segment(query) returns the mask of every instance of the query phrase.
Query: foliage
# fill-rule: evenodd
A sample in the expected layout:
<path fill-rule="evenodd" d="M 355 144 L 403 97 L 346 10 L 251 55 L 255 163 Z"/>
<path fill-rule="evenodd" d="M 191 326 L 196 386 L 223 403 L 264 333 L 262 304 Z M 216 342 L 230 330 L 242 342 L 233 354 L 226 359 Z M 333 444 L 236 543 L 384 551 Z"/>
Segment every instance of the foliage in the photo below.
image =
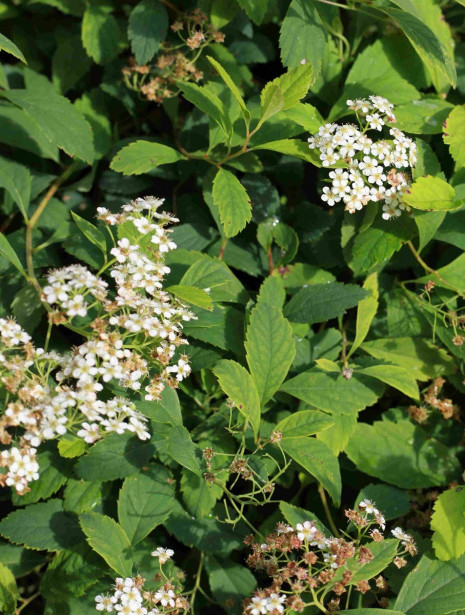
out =
<path fill-rule="evenodd" d="M 0 522 L 0 611 L 8 615 L 89 615 L 97 610 L 131 615 L 349 613 L 356 615 L 446 615 L 462 612 L 465 602 L 465 514 L 463 421 L 465 340 L 465 99 L 464 1 L 460 0 L 104 0 L 0 1 L 0 285 L 0 482 L 3 507 Z"/>

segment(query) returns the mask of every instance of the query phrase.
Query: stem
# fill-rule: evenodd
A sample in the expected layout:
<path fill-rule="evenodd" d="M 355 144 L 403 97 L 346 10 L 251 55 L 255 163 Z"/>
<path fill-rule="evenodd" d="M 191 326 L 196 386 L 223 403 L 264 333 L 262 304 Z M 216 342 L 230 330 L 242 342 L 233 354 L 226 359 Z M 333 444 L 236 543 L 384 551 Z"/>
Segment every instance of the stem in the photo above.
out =
<path fill-rule="evenodd" d="M 446 281 L 438 272 L 427 265 L 423 260 L 420 255 L 415 248 L 411 240 L 410 239 L 407 243 L 414 257 L 427 273 L 429 273 L 435 276 L 447 287 L 455 292 L 461 296 L 464 294 L 458 289 Z"/>
<path fill-rule="evenodd" d="M 223 242 L 222 243 L 218 258 L 221 260 L 223 259 L 224 252 L 227 244 L 228 242 L 228 238 L 224 238 Z"/>
<path fill-rule="evenodd" d="M 319 483 L 318 490 L 327 519 L 330 527 L 333 533 L 336 537 L 340 536 L 339 532 L 333 520 L 324 489 Z"/>
<path fill-rule="evenodd" d="M 191 604 L 192 615 L 194 615 L 194 605 L 196 594 L 200 586 L 201 577 L 204 561 L 204 551 L 200 551 L 200 559 L 194 586 L 192 592 L 190 604 Z"/>
<path fill-rule="evenodd" d="M 270 246 L 267 251 L 268 262 L 269 266 L 269 272 L 270 276 L 273 272 L 274 270 L 274 265 L 272 251 L 272 247 Z"/>
<path fill-rule="evenodd" d="M 19 615 L 23 609 L 40 596 L 40 592 L 36 592 L 35 594 L 24 600 L 22 605 L 18 607 L 15 611 L 15 615 Z"/>
<path fill-rule="evenodd" d="M 34 250 L 33 246 L 32 235 L 33 231 L 46 207 L 51 199 L 60 187 L 69 177 L 78 163 L 77 161 L 73 161 L 55 181 L 51 185 L 34 213 L 28 221 L 26 227 L 26 233 L 25 242 L 27 269 L 29 277 L 29 281 L 35 288 L 40 296 L 42 292 L 40 285 L 34 273 L 33 254 Z"/>

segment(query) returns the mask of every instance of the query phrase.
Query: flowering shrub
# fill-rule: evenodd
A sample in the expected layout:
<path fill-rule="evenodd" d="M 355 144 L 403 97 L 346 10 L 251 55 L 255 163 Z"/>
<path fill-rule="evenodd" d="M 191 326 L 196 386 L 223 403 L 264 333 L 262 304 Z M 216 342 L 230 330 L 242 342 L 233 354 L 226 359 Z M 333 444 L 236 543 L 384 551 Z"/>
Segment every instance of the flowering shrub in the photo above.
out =
<path fill-rule="evenodd" d="M 458 615 L 465 606 L 464 371 L 465 349 L 465 218 L 464 1 L 450 0 L 40 0 L 1 4 L 0 155 L 0 612 L 6 615 L 91 615 L 99 612 L 126 615 L 279 615 L 283 614 Z"/>

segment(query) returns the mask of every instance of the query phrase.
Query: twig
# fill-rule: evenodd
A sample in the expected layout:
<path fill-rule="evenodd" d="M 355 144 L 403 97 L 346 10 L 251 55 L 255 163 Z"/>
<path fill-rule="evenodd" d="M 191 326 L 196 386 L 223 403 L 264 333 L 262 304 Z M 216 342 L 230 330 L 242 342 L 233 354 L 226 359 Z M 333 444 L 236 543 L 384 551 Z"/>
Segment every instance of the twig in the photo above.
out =
<path fill-rule="evenodd" d="M 321 484 L 318 485 L 318 490 L 329 525 L 333 533 L 336 537 L 340 537 L 339 531 L 336 526 L 332 517 L 327 500 L 325 491 Z"/>

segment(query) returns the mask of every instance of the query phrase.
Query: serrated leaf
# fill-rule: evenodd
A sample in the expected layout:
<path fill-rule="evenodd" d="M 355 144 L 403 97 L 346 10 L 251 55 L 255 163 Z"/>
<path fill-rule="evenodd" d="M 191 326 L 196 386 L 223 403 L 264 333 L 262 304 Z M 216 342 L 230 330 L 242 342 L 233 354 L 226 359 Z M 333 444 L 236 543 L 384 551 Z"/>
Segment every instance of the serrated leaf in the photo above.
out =
<path fill-rule="evenodd" d="M 115 18 L 101 7 L 97 5 L 88 3 L 82 21 L 82 28 L 81 32 L 83 45 L 88 55 L 94 59 L 98 64 L 105 64 L 114 58 L 118 54 L 120 36 L 117 22 Z"/>
<path fill-rule="evenodd" d="M 279 112 L 284 109 L 284 97 L 279 85 L 274 84 L 270 84 L 270 87 L 266 87 L 262 90 L 261 97 L 261 117 L 259 123 L 259 127 L 266 121 Z"/>
<path fill-rule="evenodd" d="M 73 512 L 77 514 L 91 511 L 95 508 L 99 507 L 105 494 L 106 490 L 104 484 L 100 480 L 90 481 L 71 479 L 67 483 L 64 492 L 64 499 L 63 506 L 64 510 Z"/>
<path fill-rule="evenodd" d="M 419 235 L 419 239 L 418 252 L 420 253 L 423 249 L 431 240 L 435 238 L 436 233 L 444 220 L 446 216 L 447 212 L 437 211 L 427 211 L 415 210 L 414 215 L 414 219 L 418 229 Z"/>
<path fill-rule="evenodd" d="M 319 72 L 322 61 L 326 50 L 328 35 L 319 13 L 317 5 L 313 0 L 292 0 L 284 19 L 281 27 L 279 43 L 283 65 L 292 68 L 299 66 L 304 61 L 309 63 L 315 67 L 315 72 Z"/>
<path fill-rule="evenodd" d="M 188 82 L 179 82 L 177 87 L 182 91 L 184 98 L 210 117 L 223 131 L 226 137 L 230 136 L 232 129 L 228 112 L 220 98 L 207 86 L 201 86 Z"/>
<path fill-rule="evenodd" d="M 341 492 L 342 487 L 339 464 L 337 457 L 327 445 L 315 438 L 309 437 L 282 438 L 280 445 L 283 450 L 297 463 L 318 480 L 329 494 L 335 503 L 340 502 Z"/>
<path fill-rule="evenodd" d="M 72 216 L 79 229 L 91 243 L 95 245 L 105 254 L 107 250 L 107 246 L 105 238 L 103 234 L 95 225 L 76 214 L 75 212 L 71 211 Z"/>
<path fill-rule="evenodd" d="M 24 166 L 4 158 L 0 156 L 0 187 L 5 188 L 17 204 L 24 218 L 27 219 L 28 209 L 30 200 L 31 184 L 32 177 L 30 171 Z"/>
<path fill-rule="evenodd" d="M 202 309 L 213 310 L 213 303 L 212 299 L 207 292 L 194 286 L 182 285 L 174 285 L 166 288 L 166 291 L 171 293 L 180 300 L 189 304 L 194 305 Z"/>
<path fill-rule="evenodd" d="M 108 516 L 92 512 L 87 512 L 80 515 L 80 524 L 89 544 L 107 563 L 115 572 L 124 577 L 132 577 L 133 559 L 131 544 L 126 534 L 119 524 Z"/>
<path fill-rule="evenodd" d="M 12 55 L 26 64 L 28 64 L 24 56 L 20 50 L 12 41 L 2 34 L 0 34 L 0 50 L 6 51 L 8 53 Z"/>
<path fill-rule="evenodd" d="M 157 442 L 157 449 L 160 454 L 166 454 L 179 464 L 199 476 L 201 476 L 201 473 L 198 459 L 200 456 L 200 452 L 198 448 L 193 442 L 187 429 L 181 425 L 170 425 L 166 431 L 166 436 Z"/>
<path fill-rule="evenodd" d="M 157 0 L 141 0 L 132 10 L 129 18 L 128 31 L 128 37 L 131 43 L 131 49 L 136 59 L 137 64 L 144 65 L 151 60 L 160 47 L 160 43 L 165 40 L 168 27 L 168 16 L 165 7 Z"/>
<path fill-rule="evenodd" d="M 456 106 L 449 115 L 443 126 L 444 135 L 443 136 L 444 143 L 448 144 L 450 153 L 456 163 L 456 167 L 459 168 L 465 166 L 465 107 L 461 106 Z"/>
<path fill-rule="evenodd" d="M 457 559 L 444 562 L 434 559 L 428 555 L 424 555 L 419 562 L 406 578 L 401 588 L 394 606 L 407 615 L 461 615 L 465 601 L 465 554 Z"/>
<path fill-rule="evenodd" d="M 75 156 L 86 162 L 91 163 L 94 158 L 94 151 L 92 134 L 90 125 L 68 99 L 45 89 L 37 91 L 29 89 L 12 89 L 0 93 L 11 102 L 21 108 L 32 118 L 48 140 L 71 156 Z"/>
<path fill-rule="evenodd" d="M 309 89 L 313 72 L 313 66 L 310 64 L 305 64 L 289 70 L 285 73 L 266 84 L 261 93 L 262 109 L 263 107 L 263 102 L 267 97 L 268 90 L 278 87 L 283 99 L 282 110 L 287 110 L 292 108 L 304 98 Z"/>
<path fill-rule="evenodd" d="M 210 56 L 206 56 L 211 65 L 215 68 L 231 92 L 241 108 L 244 117 L 248 119 L 250 118 L 250 113 L 247 108 L 245 104 L 244 100 L 238 88 L 231 77 L 222 65 Z"/>
<path fill-rule="evenodd" d="M 184 158 L 181 154 L 172 148 L 161 144 L 148 141 L 138 140 L 122 148 L 115 156 L 110 164 L 110 168 L 125 175 L 139 175 L 147 172 L 159 166 L 176 162 Z"/>
<path fill-rule="evenodd" d="M 118 498 L 118 520 L 133 546 L 142 540 L 158 525 L 164 522 L 168 517 L 174 505 L 174 486 L 168 482 L 171 474 L 162 466 L 157 464 L 151 466 L 145 471 L 125 479 Z"/>
<path fill-rule="evenodd" d="M 12 542 L 23 545 L 31 549 L 54 551 L 59 551 L 65 548 L 70 548 L 81 542 L 84 538 L 79 526 L 76 516 L 63 510 L 63 502 L 58 499 L 52 499 L 45 502 L 31 505 L 14 511 L 0 522 L 0 534 Z"/>
<path fill-rule="evenodd" d="M 225 237 L 233 237 L 239 233 L 246 225 L 250 221 L 252 216 L 250 199 L 244 187 L 233 173 L 221 168 L 216 175 L 213 181 L 212 197 L 214 202 L 219 207 L 220 218 L 224 228 Z"/>
<path fill-rule="evenodd" d="M 330 532 L 314 513 L 293 505 L 283 500 L 279 504 L 279 508 L 283 516 L 290 525 L 294 527 L 299 523 L 303 523 L 309 520 L 314 522 L 318 530 L 328 537 L 330 536 Z"/>
<path fill-rule="evenodd" d="M 455 456 L 449 448 L 434 438 L 430 437 L 423 429 L 407 420 L 400 421 L 396 423 L 387 420 L 377 421 L 372 425 L 358 423 L 345 450 L 348 456 L 362 472 L 399 487 L 408 489 L 432 487 L 446 484 L 455 478 L 459 472 L 459 465 Z"/>
<path fill-rule="evenodd" d="M 465 553 L 465 490 L 462 486 L 447 490 L 439 496 L 434 505 L 434 510 L 431 520 L 431 528 L 433 531 L 432 541 L 436 556 L 440 560 L 450 560 L 458 557 Z"/>
<path fill-rule="evenodd" d="M 295 345 L 291 326 L 283 316 L 280 310 L 266 303 L 259 303 L 252 311 L 246 337 L 245 345 L 248 365 L 257 390 L 262 408 L 271 399 L 284 380 L 295 356 Z"/>
<path fill-rule="evenodd" d="M 254 381 L 249 373 L 244 367 L 232 360 L 221 360 L 213 370 L 223 391 L 235 404 L 240 413 L 249 421 L 257 438 L 260 422 L 260 399 Z"/>
<path fill-rule="evenodd" d="M 358 286 L 349 284 L 345 285 L 338 282 L 334 282 L 326 284 L 317 284 L 302 288 L 294 295 L 284 309 L 284 315 L 292 322 L 300 322 L 310 324 L 324 322 L 330 319 L 335 318 L 344 314 L 346 310 L 355 306 L 363 299 L 368 296 L 368 292 Z"/>
<path fill-rule="evenodd" d="M 243 285 L 227 266 L 224 262 L 210 257 L 206 255 L 204 255 L 192 264 L 181 279 L 181 284 L 192 286 L 203 289 L 208 288 L 210 297 L 216 302 L 224 302 L 245 303 L 249 297 Z"/>
<path fill-rule="evenodd" d="M 154 455 L 155 447 L 153 443 L 147 440 L 142 442 L 136 437 L 128 434 L 109 434 L 102 440 L 94 444 L 89 450 L 86 455 L 80 458 L 76 466 L 76 470 L 79 476 L 87 481 L 98 480 L 113 480 L 136 474 L 147 462 Z"/>
<path fill-rule="evenodd" d="M 313 435 L 319 432 L 327 429 L 333 425 L 334 421 L 332 417 L 324 413 L 317 410 L 305 410 L 293 413 L 281 421 L 276 425 L 275 430 L 281 432 L 283 439 L 290 439 Z"/>
<path fill-rule="evenodd" d="M 378 307 L 378 299 L 379 295 L 378 288 L 378 278 L 376 273 L 372 273 L 365 281 L 362 288 L 371 294 L 359 302 L 357 311 L 356 330 L 356 335 L 348 356 L 349 358 L 358 347 L 359 347 L 366 337 L 369 331 L 370 326 L 376 314 Z"/>
<path fill-rule="evenodd" d="M 381 511 L 386 520 L 390 520 L 405 516 L 410 512 L 410 501 L 409 492 L 386 484 L 374 484 L 372 483 L 362 488 L 355 501 L 354 508 L 364 499 L 368 499 L 376 503 L 377 508 Z"/>
<path fill-rule="evenodd" d="M 0 562 L 0 609 L 4 615 L 14 615 L 16 611 L 16 607 L 17 601 L 20 597 L 17 585 L 13 574 L 9 568 Z"/>
<path fill-rule="evenodd" d="M 459 208 L 463 203 L 456 198 L 456 194 L 454 188 L 445 181 L 438 177 L 428 176 L 417 178 L 407 191 L 403 198 L 405 203 L 411 207 L 418 209 L 430 211 L 447 211 Z"/>
<path fill-rule="evenodd" d="M 252 146 L 251 150 L 269 150 L 300 159 L 310 163 L 320 168 L 322 165 L 319 155 L 315 150 L 311 150 L 306 143 L 297 139 L 283 139 L 281 140 L 268 142 L 263 144 Z M 345 166 L 344 162 L 339 161 L 335 164 L 327 168 L 339 168 Z"/>
<path fill-rule="evenodd" d="M 257 583 L 255 578 L 248 568 L 229 560 L 222 560 L 209 553 L 206 559 L 205 566 L 208 576 L 210 588 L 215 599 L 221 607 L 232 613 L 241 613 L 241 601 L 247 596 L 253 593 Z"/>
<path fill-rule="evenodd" d="M 58 443 L 58 450 L 61 456 L 65 458 L 73 458 L 81 456 L 85 451 L 87 447 L 83 439 L 69 434 L 65 434 L 65 436 Z"/>
<path fill-rule="evenodd" d="M 302 373 L 287 381 L 281 386 L 281 390 L 315 407 L 328 412 L 337 411 L 348 413 L 360 411 L 374 404 L 384 391 L 384 386 L 375 380 L 359 374 L 355 372 L 350 380 L 346 380 L 341 374 L 325 372 L 318 370 L 311 370 Z"/>
<path fill-rule="evenodd" d="M 420 400 L 420 393 L 414 376 L 403 367 L 397 365 L 383 364 L 377 364 L 361 368 L 357 368 L 357 372 L 373 377 L 397 389 L 406 395 L 418 401 Z"/>
<path fill-rule="evenodd" d="M 269 0 L 237 0 L 237 2 L 242 9 L 244 9 L 247 15 L 256 25 L 260 25 L 262 23 L 268 8 L 268 4 Z"/>
<path fill-rule="evenodd" d="M 203 476 L 198 476 L 189 471 L 183 471 L 180 485 L 183 496 L 183 501 L 188 510 L 195 518 L 206 517 L 210 514 L 218 499 L 222 497 L 223 493 L 222 489 L 218 485 L 207 483 Z"/>

